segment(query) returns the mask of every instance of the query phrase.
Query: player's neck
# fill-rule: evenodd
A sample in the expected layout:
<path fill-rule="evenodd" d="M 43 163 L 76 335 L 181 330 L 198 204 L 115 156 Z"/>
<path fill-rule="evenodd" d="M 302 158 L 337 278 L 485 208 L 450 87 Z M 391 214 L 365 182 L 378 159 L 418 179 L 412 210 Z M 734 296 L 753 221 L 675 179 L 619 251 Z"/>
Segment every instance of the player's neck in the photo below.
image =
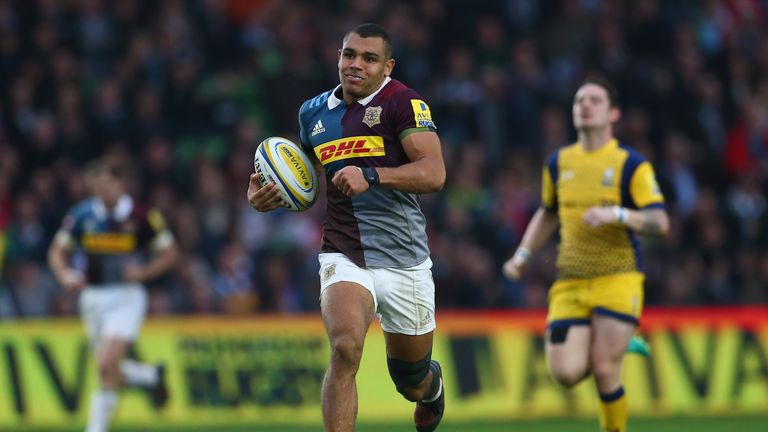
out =
<path fill-rule="evenodd" d="M 603 147 L 613 139 L 612 128 L 601 128 L 603 129 L 591 130 L 585 130 L 579 131 L 578 135 L 579 141 L 586 151 L 594 151 Z"/>

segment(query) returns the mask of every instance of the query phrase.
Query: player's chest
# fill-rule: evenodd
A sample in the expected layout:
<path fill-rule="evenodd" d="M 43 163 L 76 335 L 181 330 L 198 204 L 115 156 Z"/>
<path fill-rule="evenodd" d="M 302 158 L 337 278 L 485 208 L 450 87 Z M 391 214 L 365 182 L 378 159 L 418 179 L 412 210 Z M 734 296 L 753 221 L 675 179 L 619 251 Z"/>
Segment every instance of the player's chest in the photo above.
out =
<path fill-rule="evenodd" d="M 385 122 L 385 116 L 384 107 L 376 105 L 369 106 L 340 107 L 312 118 L 307 126 L 309 141 L 318 159 L 324 166 L 335 162 L 358 158 L 381 157 L 385 156 L 387 152 L 386 148 L 391 134 Z"/>
<path fill-rule="evenodd" d="M 88 217 L 83 220 L 80 241 L 84 249 L 89 253 L 112 254 L 126 253 L 135 250 L 138 243 L 139 221 L 131 217 L 120 221 L 109 218 Z"/>
<path fill-rule="evenodd" d="M 557 184 L 558 194 L 563 198 L 570 200 L 611 203 L 615 202 L 620 196 L 621 192 L 622 172 L 622 164 L 612 161 L 582 159 L 561 165 Z"/>

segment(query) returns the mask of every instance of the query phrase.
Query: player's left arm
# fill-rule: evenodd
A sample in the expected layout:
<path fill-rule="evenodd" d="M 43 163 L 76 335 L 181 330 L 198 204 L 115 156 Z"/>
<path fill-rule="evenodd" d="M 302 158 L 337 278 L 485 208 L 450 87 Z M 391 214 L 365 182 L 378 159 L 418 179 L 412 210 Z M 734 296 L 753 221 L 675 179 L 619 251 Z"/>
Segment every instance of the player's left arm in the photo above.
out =
<path fill-rule="evenodd" d="M 150 209 L 147 215 L 147 220 L 149 227 L 154 234 L 149 245 L 153 253 L 151 257 L 146 263 L 142 264 L 137 263 L 128 265 L 123 270 L 123 275 L 126 281 L 143 283 L 159 277 L 173 268 L 178 262 L 180 257 L 180 253 L 176 242 L 173 235 L 160 212 L 155 209 Z"/>
<path fill-rule="evenodd" d="M 631 209 L 624 206 L 602 207 L 591 207 L 584 215 L 584 221 L 594 228 L 607 223 L 619 223 L 640 234 L 650 236 L 665 236 L 668 232 L 670 223 L 668 215 L 664 207 L 664 198 L 656 180 L 654 172 L 650 163 L 646 161 L 639 165 L 631 177 L 629 188 L 629 193 L 637 209 Z"/>
<path fill-rule="evenodd" d="M 378 180 L 377 185 L 387 187 L 408 193 L 426 193 L 440 191 L 444 186 L 446 174 L 439 138 L 435 132 L 428 128 L 417 128 L 400 140 L 410 162 L 397 167 L 374 167 Z M 331 181 L 344 194 L 351 197 L 363 192 L 371 187 L 365 176 L 363 169 L 353 166 L 348 166 L 336 172 Z"/>
<path fill-rule="evenodd" d="M 426 129 L 411 133 L 404 137 L 401 142 L 410 162 L 398 167 L 386 168 L 377 168 L 380 180 L 380 185 L 409 193 L 425 193 L 441 191 L 445 183 L 446 173 L 439 137 L 434 131 Z"/>

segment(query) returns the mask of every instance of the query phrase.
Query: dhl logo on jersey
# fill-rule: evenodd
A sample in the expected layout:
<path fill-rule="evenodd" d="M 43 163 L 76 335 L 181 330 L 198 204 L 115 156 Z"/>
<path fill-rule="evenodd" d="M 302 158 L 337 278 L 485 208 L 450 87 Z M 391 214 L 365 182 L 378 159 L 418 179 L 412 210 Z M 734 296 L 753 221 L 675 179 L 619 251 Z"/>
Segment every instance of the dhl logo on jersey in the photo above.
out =
<path fill-rule="evenodd" d="M 83 237 L 82 241 L 84 249 L 89 253 L 118 254 L 132 252 L 136 247 L 136 238 L 134 234 L 126 233 L 86 233 Z"/>
<path fill-rule="evenodd" d="M 340 160 L 359 157 L 372 157 L 385 155 L 385 150 L 383 137 L 379 136 L 352 136 L 328 142 L 313 148 L 319 160 L 323 165 Z"/>

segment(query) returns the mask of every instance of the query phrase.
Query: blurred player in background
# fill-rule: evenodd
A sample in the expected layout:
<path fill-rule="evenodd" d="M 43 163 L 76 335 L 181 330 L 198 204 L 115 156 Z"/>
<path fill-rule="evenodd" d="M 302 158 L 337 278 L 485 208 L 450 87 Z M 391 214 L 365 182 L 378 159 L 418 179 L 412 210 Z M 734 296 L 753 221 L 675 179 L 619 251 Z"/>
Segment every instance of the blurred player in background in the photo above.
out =
<path fill-rule="evenodd" d="M 594 375 L 600 399 L 600 424 L 604 432 L 625 432 L 628 416 L 626 399 L 620 377 L 624 355 L 642 312 L 644 279 L 636 234 L 656 236 L 667 234 L 669 223 L 662 194 L 657 184 L 652 166 L 636 151 L 620 144 L 613 136 L 613 125 L 620 117 L 613 85 L 601 79 L 591 79 L 584 82 L 576 93 L 573 105 L 573 120 L 578 133 L 578 142 L 554 152 L 545 164 L 542 182 L 542 206 L 533 217 L 516 252 L 503 266 L 503 272 L 509 279 L 518 280 L 531 254 L 544 245 L 559 226 L 560 236 L 557 262 L 558 276 L 549 293 L 548 327 L 546 337 L 546 351 L 550 374 L 563 386 L 572 387 L 590 374 Z"/>
<path fill-rule="evenodd" d="M 446 180 L 440 142 L 426 102 L 416 92 L 390 77 L 395 63 L 388 34 L 376 24 L 363 24 L 345 35 L 338 59 L 340 86 L 303 103 L 299 113 L 302 145 L 310 155 L 315 155 L 327 178 L 327 214 L 320 256 L 321 312 L 331 346 L 330 365 L 323 383 L 322 400 L 325 431 L 353 431 L 358 407 L 356 380 L 366 334 L 375 312 L 384 331 L 389 372 L 398 391 L 408 400 L 416 402 L 415 421 L 417 431 L 434 431 L 445 412 L 441 367 L 431 356 L 435 325 L 434 290 L 424 217 L 419 206 L 418 194 L 440 191 Z M 282 202 L 274 185 L 259 188 L 258 175 L 251 175 L 247 196 L 252 206 L 260 211 L 271 211 L 281 206 Z"/>
<path fill-rule="evenodd" d="M 168 399 L 163 366 L 152 365 L 124 359 L 129 347 L 137 338 L 147 310 L 147 295 L 143 283 L 162 275 L 175 264 L 178 254 L 174 239 L 161 214 L 155 209 L 147 209 L 137 203 L 126 193 L 124 173 L 121 168 L 99 160 L 88 167 L 85 177 L 94 196 L 74 206 L 66 216 L 49 250 L 48 257 L 50 267 L 60 284 L 68 291 L 80 291 L 80 312 L 97 359 L 100 386 L 92 398 L 86 432 L 107 431 L 118 400 L 117 391 L 125 385 L 149 389 L 155 407 L 161 407 Z M 142 264 L 142 253 L 150 252 L 152 257 Z"/>

